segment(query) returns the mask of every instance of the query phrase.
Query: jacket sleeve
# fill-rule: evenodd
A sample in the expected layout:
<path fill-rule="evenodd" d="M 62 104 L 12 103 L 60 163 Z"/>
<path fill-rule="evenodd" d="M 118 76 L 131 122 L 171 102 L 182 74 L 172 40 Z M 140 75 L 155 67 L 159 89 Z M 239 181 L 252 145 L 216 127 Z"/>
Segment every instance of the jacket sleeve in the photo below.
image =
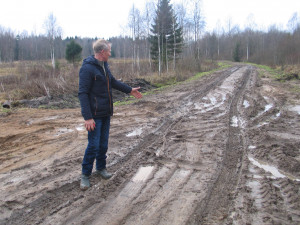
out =
<path fill-rule="evenodd" d="M 108 72 L 110 77 L 111 77 L 111 82 L 112 88 L 116 89 L 127 94 L 129 94 L 132 90 L 132 88 L 126 84 L 122 82 L 115 79 L 113 75 L 112 75 L 110 70 L 108 66 L 107 68 Z"/>
<path fill-rule="evenodd" d="M 117 80 L 112 76 L 111 79 L 112 86 L 113 88 L 125 93 L 128 94 L 132 91 L 132 88 L 126 84 L 122 82 Z"/>
<path fill-rule="evenodd" d="M 90 97 L 90 92 L 93 80 L 92 81 L 92 76 L 90 71 L 87 67 L 86 65 L 84 66 L 82 66 L 79 72 L 79 88 L 78 95 L 81 107 L 81 112 L 84 119 L 84 120 L 93 119 L 90 105 L 90 100 L 89 95 Z"/>

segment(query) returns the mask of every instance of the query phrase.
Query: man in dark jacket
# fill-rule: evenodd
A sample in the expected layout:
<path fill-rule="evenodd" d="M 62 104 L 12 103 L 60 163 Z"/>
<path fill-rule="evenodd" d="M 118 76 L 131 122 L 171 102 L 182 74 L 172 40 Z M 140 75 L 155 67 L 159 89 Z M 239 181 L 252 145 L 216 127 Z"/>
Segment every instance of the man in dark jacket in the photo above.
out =
<path fill-rule="evenodd" d="M 132 88 L 125 84 L 115 79 L 111 73 L 107 61 L 111 54 L 111 43 L 105 40 L 99 39 L 93 45 L 94 55 L 86 58 L 83 63 L 79 73 L 79 90 L 78 95 L 81 106 L 81 112 L 85 122 L 85 127 L 88 132 L 88 143 L 82 163 L 82 171 L 80 189 L 85 190 L 90 187 L 89 177 L 92 172 L 94 160 L 96 159 L 96 173 L 105 179 L 109 179 L 113 175 L 106 170 L 106 154 L 108 147 L 108 143 L 110 123 L 110 118 L 113 114 L 112 88 L 114 88 L 125 93 L 130 94 L 136 98 L 142 98 L 141 93 L 137 90 L 140 88 Z"/>

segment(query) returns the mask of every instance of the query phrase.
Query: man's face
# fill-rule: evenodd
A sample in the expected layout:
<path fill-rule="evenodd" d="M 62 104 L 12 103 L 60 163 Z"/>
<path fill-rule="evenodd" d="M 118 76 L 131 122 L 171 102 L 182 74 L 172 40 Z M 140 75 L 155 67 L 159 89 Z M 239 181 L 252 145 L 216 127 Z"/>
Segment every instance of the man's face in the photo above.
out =
<path fill-rule="evenodd" d="M 101 54 L 103 61 L 108 61 L 108 60 L 111 55 L 111 48 L 110 45 L 108 50 L 103 50 L 102 49 Z"/>

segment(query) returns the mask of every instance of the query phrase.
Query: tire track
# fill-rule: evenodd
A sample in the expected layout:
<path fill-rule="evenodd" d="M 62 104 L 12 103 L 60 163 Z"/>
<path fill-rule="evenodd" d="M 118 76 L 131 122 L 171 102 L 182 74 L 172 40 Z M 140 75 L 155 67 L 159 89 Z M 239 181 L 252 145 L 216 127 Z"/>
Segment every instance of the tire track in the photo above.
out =
<path fill-rule="evenodd" d="M 240 175 L 240 170 L 245 149 L 242 134 L 238 126 L 232 126 L 232 119 L 234 116 L 239 117 L 238 108 L 238 102 L 242 99 L 245 88 L 249 80 L 250 76 L 253 76 L 252 68 L 248 66 L 247 71 L 243 73 L 243 77 L 240 85 L 235 92 L 231 101 L 230 106 L 227 125 L 228 133 L 228 137 L 221 168 L 217 176 L 216 180 L 211 187 L 211 191 L 209 192 L 199 208 L 195 212 L 197 216 L 193 218 L 192 217 L 188 224 L 213 224 L 218 223 L 228 217 L 231 203 L 234 197 L 235 191 L 236 190 Z"/>
<path fill-rule="evenodd" d="M 230 85 L 239 83 L 230 77 L 244 72 L 245 67 L 235 67 L 213 75 L 202 80 L 180 85 L 156 96 L 149 96 L 144 102 L 128 107 L 129 110 L 135 107 L 139 118 L 145 116 L 138 110 L 149 102 L 157 102 L 162 108 L 155 106 L 159 116 L 157 121 L 146 129 L 139 140 L 129 141 L 123 141 L 123 148 L 128 148 L 126 155 L 115 156 L 114 163 L 110 165 L 110 170 L 116 173 L 110 181 L 103 181 L 93 176 L 91 180 L 93 187 L 83 194 L 79 189 L 79 179 L 47 192 L 34 201 L 26 204 L 23 208 L 14 211 L 10 219 L 17 224 L 96 224 L 100 221 L 105 221 L 109 224 L 130 224 L 134 221 L 139 221 L 145 224 L 173 224 L 198 223 L 203 220 L 214 222 L 228 210 L 231 199 L 228 195 L 235 189 L 238 179 L 233 174 L 239 174 L 241 159 L 243 155 L 244 146 L 241 135 L 240 128 L 230 126 L 232 116 L 238 116 L 237 106 L 250 75 L 250 69 L 243 75 L 242 82 L 235 93 Z M 222 200 L 221 204 L 216 209 L 215 201 L 218 194 Z M 151 168 L 144 177 L 140 174 L 143 168 Z M 225 190 L 220 194 L 223 181 L 227 185 Z M 120 129 L 115 135 L 120 135 L 129 131 L 120 132 Z M 137 120 L 131 127 L 135 126 L 142 120 Z M 126 118 L 120 118 L 126 122 Z M 155 221 L 152 215 L 156 215 Z M 179 206 L 180 211 L 176 210 Z"/>

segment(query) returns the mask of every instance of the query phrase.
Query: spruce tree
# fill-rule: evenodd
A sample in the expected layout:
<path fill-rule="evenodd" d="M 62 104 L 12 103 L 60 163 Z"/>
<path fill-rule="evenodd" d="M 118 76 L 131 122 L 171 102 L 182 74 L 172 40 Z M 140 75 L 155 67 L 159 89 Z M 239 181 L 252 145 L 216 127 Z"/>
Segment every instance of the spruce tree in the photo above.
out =
<path fill-rule="evenodd" d="M 235 62 L 241 62 L 241 54 L 240 47 L 240 43 L 239 42 L 237 43 L 236 44 L 233 54 L 233 58 Z"/>
<path fill-rule="evenodd" d="M 75 64 L 75 63 L 80 61 L 81 59 L 81 57 L 82 47 L 73 40 L 71 40 L 71 41 L 66 47 L 66 58 L 68 62 L 73 63 L 74 66 Z"/>
<path fill-rule="evenodd" d="M 156 17 L 153 24 L 151 29 L 152 35 L 150 35 L 151 51 L 151 56 L 154 61 L 159 65 L 159 72 L 163 68 L 168 68 L 168 63 L 177 58 L 182 51 L 183 42 L 182 29 L 179 25 L 169 0 L 160 0 L 157 7 L 156 13 Z M 173 65 L 175 66 L 175 60 Z"/>

